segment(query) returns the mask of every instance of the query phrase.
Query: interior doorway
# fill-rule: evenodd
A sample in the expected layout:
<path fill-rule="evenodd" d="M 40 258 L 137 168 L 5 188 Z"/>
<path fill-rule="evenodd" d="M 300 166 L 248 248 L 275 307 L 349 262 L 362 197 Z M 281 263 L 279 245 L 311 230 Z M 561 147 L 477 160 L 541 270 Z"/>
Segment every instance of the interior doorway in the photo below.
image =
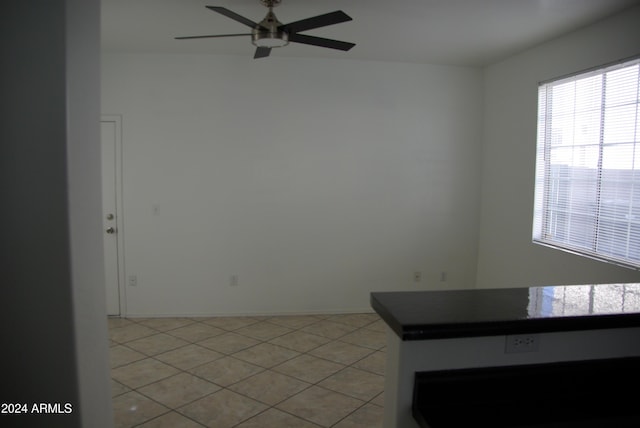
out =
<path fill-rule="evenodd" d="M 106 308 L 108 316 L 125 316 L 124 273 L 123 241 L 122 192 L 122 125 L 120 116 L 101 116 L 101 123 L 102 187 L 103 242 L 104 248 L 105 279 L 106 291 Z"/>

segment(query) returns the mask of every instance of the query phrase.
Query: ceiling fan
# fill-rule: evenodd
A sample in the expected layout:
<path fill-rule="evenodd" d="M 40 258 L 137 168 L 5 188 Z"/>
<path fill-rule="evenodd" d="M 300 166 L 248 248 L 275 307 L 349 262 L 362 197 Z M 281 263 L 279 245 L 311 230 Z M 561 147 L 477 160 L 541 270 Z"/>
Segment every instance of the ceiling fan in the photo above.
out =
<path fill-rule="evenodd" d="M 341 41 L 306 35 L 298 33 L 305 31 L 352 20 L 348 15 L 341 11 L 337 11 L 285 24 L 280 23 L 273 12 L 273 8 L 279 5 L 282 0 L 260 0 L 260 3 L 269 9 L 268 13 L 263 20 L 257 23 L 223 7 L 211 6 L 205 6 L 209 9 L 243 24 L 251 28 L 251 33 L 192 36 L 184 36 L 174 38 L 181 40 L 188 39 L 251 36 L 252 43 L 257 47 L 254 55 L 254 59 L 268 57 L 272 48 L 283 47 L 292 42 L 346 51 L 352 48 L 356 44 Z"/>

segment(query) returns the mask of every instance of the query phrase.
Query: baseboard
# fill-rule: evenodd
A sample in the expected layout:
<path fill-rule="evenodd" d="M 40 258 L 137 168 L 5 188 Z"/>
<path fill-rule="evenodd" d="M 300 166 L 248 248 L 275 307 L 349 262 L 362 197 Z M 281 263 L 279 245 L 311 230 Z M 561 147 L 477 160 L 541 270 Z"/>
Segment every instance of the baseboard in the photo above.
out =
<path fill-rule="evenodd" d="M 227 312 L 205 313 L 174 313 L 170 314 L 156 313 L 145 314 L 137 313 L 132 313 L 120 316 L 120 318 L 201 318 L 224 317 L 240 317 L 238 316 L 261 317 L 291 316 L 326 315 L 362 314 L 371 314 L 376 313 L 370 308 L 356 308 L 345 310 L 327 310 L 299 311 L 255 312 Z"/>

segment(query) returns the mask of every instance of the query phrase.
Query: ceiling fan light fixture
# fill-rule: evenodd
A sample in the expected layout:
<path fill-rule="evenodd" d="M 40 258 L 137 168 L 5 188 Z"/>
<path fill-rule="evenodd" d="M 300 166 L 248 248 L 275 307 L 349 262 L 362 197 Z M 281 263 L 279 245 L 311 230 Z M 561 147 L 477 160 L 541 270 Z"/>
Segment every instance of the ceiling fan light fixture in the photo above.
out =
<path fill-rule="evenodd" d="M 282 31 L 271 32 L 263 31 L 255 31 L 252 35 L 252 42 L 256 47 L 274 48 L 281 47 L 285 46 L 289 44 L 288 35 L 286 32 Z"/>

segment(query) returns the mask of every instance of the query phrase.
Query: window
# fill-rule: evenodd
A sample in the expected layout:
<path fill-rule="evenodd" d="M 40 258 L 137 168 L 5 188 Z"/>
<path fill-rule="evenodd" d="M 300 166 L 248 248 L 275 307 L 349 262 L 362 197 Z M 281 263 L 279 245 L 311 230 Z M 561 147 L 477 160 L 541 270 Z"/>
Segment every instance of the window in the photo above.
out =
<path fill-rule="evenodd" d="M 541 84 L 539 90 L 537 152 L 533 236 L 533 242 L 640 270 L 640 113 L 639 100 L 640 58 Z"/>
<path fill-rule="evenodd" d="M 635 313 L 640 311 L 640 284 L 595 284 L 593 285 L 553 286 L 545 287 L 530 287 L 529 294 L 528 316 L 533 318 L 567 316 L 600 315 L 623 313 Z"/>

